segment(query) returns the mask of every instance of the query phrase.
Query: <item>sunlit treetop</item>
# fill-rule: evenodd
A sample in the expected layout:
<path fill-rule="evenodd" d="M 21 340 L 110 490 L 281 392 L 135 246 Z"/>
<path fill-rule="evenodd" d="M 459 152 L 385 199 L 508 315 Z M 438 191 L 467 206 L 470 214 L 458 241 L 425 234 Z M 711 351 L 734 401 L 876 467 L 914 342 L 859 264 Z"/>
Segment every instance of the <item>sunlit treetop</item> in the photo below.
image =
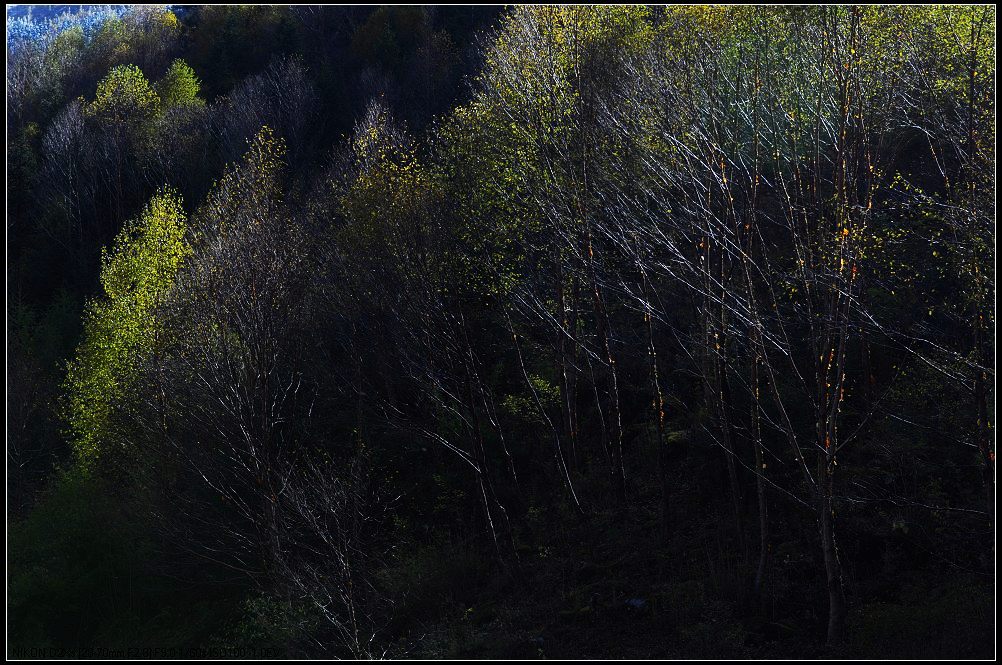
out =
<path fill-rule="evenodd" d="M 101 282 L 103 294 L 89 304 L 85 315 L 83 339 L 67 369 L 67 399 L 63 409 L 69 425 L 69 434 L 79 461 L 87 467 L 118 441 L 114 426 L 116 410 L 128 408 L 129 388 L 134 379 L 137 366 L 143 355 L 154 347 L 157 337 L 156 310 L 170 292 L 181 265 L 191 251 L 186 239 L 187 223 L 180 196 L 170 189 L 162 189 L 148 204 L 137 218 L 127 223 L 115 240 L 111 249 L 102 252 Z"/>
<path fill-rule="evenodd" d="M 108 121 L 123 122 L 130 122 L 150 118 L 158 112 L 160 105 L 160 99 L 140 69 L 134 65 L 120 65 L 115 67 L 98 83 L 95 99 L 85 107 L 85 113 L 89 116 Z"/>
<path fill-rule="evenodd" d="M 198 213 L 201 223 L 215 228 L 200 228 L 199 231 L 208 230 L 225 233 L 228 224 L 259 223 L 262 215 L 266 215 L 281 200 L 283 175 L 287 150 L 285 140 L 267 126 L 262 126 L 256 135 L 248 141 L 248 148 L 241 160 L 229 166 L 225 174 L 215 186 Z"/>
<path fill-rule="evenodd" d="M 165 110 L 174 107 L 205 103 L 198 97 L 202 83 L 196 76 L 194 71 L 183 59 L 175 59 L 165 74 L 155 85 L 155 89 L 160 99 L 161 107 Z"/>

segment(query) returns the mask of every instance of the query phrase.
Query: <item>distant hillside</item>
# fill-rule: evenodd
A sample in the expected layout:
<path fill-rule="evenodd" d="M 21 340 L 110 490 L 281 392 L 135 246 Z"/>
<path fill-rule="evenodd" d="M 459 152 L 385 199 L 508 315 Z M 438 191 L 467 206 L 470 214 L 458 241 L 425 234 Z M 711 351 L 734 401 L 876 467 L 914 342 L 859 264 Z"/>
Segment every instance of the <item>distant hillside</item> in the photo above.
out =
<path fill-rule="evenodd" d="M 99 5 L 7 5 L 7 14 L 8 18 L 28 18 L 38 21 L 43 21 L 58 17 L 66 13 L 73 14 L 93 8 Z"/>

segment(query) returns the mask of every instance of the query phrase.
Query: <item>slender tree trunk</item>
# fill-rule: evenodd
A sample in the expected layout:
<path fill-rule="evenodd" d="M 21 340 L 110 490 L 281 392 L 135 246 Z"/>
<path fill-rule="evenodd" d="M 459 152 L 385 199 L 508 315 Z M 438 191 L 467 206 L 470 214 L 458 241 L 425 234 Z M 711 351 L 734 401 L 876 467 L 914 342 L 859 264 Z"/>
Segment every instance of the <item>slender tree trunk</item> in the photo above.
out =
<path fill-rule="evenodd" d="M 977 442 L 982 458 L 982 475 L 987 497 L 990 530 L 995 528 L 995 489 L 994 468 L 995 464 L 988 410 L 988 387 L 985 367 L 989 365 L 988 351 L 984 332 L 987 314 L 977 301 L 975 307 L 975 344 L 976 360 L 979 365 L 975 382 L 975 397 L 978 421 Z M 972 225 L 977 217 L 977 186 L 974 172 L 974 161 L 978 150 L 977 137 L 977 125 L 975 112 L 976 102 L 977 45 L 980 38 L 981 25 L 972 21 L 970 27 L 970 45 L 968 75 L 967 123 L 968 177 L 968 214 Z M 979 254 L 976 249 L 973 262 L 978 292 L 982 291 L 982 280 Z"/>
<path fill-rule="evenodd" d="M 579 469 L 576 416 L 575 404 L 576 400 L 576 384 L 575 375 L 576 369 L 573 365 L 573 360 L 568 357 L 575 351 L 572 349 L 569 353 L 567 335 L 571 336 L 570 344 L 576 348 L 575 330 L 577 325 L 576 311 L 569 315 L 569 310 L 574 309 L 576 305 L 568 306 L 568 300 L 564 284 L 565 278 L 561 258 L 558 251 L 557 268 L 558 290 L 558 305 L 560 309 L 560 317 L 564 330 L 558 333 L 558 347 L 557 352 L 561 376 L 560 393 L 565 432 L 570 445 L 570 464 L 576 473 Z"/>
<path fill-rule="evenodd" d="M 759 524 L 759 556 L 754 583 L 754 593 L 761 600 L 763 596 L 765 575 L 768 564 L 769 552 L 768 508 L 764 475 L 766 466 L 764 460 L 761 432 L 759 390 L 759 377 L 758 370 L 759 358 L 756 351 L 752 364 L 751 386 L 753 391 L 752 420 L 752 430 L 755 460 L 757 501 Z"/>
<path fill-rule="evenodd" d="M 756 492 L 759 526 L 759 552 L 753 589 L 762 609 L 764 606 L 765 578 L 769 560 L 769 537 L 768 504 L 765 479 L 766 468 L 761 431 L 761 413 L 759 365 L 761 361 L 757 336 L 754 334 L 751 373 L 752 406 L 751 423 L 755 470 Z M 759 95 L 762 88 L 760 69 L 760 54 L 756 53 L 753 74 L 754 78 L 753 143 L 754 164 L 750 183 L 751 201 L 744 230 L 746 238 L 746 252 L 742 259 L 748 298 L 754 321 L 758 321 L 756 300 L 750 266 L 754 253 L 755 235 L 758 231 L 756 214 L 759 208 L 758 192 L 761 179 L 759 113 Z M 742 233 L 741 224 L 736 224 L 736 230 L 739 237 Z"/>
<path fill-rule="evenodd" d="M 736 532 L 746 559 L 748 554 L 745 540 L 741 506 L 743 501 L 739 479 L 737 473 L 736 451 L 734 445 L 735 436 L 729 413 L 730 403 L 730 386 L 726 373 L 726 364 L 719 355 L 716 359 L 717 371 L 717 383 L 718 405 L 721 432 L 724 439 L 725 455 Z M 726 349 L 721 345 L 720 353 L 726 353 Z"/>
<path fill-rule="evenodd" d="M 982 477 L 986 493 L 988 512 L 989 528 L 994 530 L 995 524 L 995 465 L 994 452 L 992 448 L 992 434 L 988 411 L 988 398 L 987 371 L 983 366 L 987 359 L 987 353 L 985 348 L 983 324 L 984 316 L 983 312 L 979 309 L 976 324 L 976 355 L 979 365 L 975 381 L 975 396 L 977 412 L 977 438 L 978 446 L 982 459 Z"/>
<path fill-rule="evenodd" d="M 718 295 L 719 299 L 717 320 L 710 319 L 711 338 L 709 342 L 712 355 L 713 397 L 716 407 L 719 430 L 723 440 L 724 456 L 730 490 L 735 529 L 746 559 L 747 554 L 741 508 L 742 494 L 737 473 L 736 452 L 734 444 L 735 437 L 730 416 L 731 396 L 727 365 L 727 344 L 726 331 L 727 325 L 725 299 L 727 295 L 725 287 L 726 280 L 724 264 L 724 253 L 721 249 L 718 259 L 714 262 L 712 252 L 708 252 L 708 261 L 712 261 L 719 286 Z M 713 288 L 712 282 L 706 286 Z"/>
<path fill-rule="evenodd" d="M 842 569 L 834 534 L 834 518 L 832 458 L 824 453 L 821 457 L 818 480 L 818 506 L 819 514 L 818 523 L 823 556 L 829 602 L 829 611 L 827 629 L 827 642 L 831 645 L 842 643 L 846 636 L 847 609 L 843 586 Z"/>
<path fill-rule="evenodd" d="M 594 264 L 594 252 L 590 230 L 588 231 L 587 244 L 593 292 L 593 304 L 596 316 L 597 330 L 602 351 L 607 366 L 606 377 L 608 398 L 611 420 L 611 442 L 612 478 L 615 495 L 620 504 L 625 504 L 626 497 L 625 478 L 625 470 L 622 445 L 622 426 L 616 362 L 611 350 L 609 335 L 609 320 Z"/>
<path fill-rule="evenodd" d="M 661 491 L 661 519 L 664 536 L 667 537 L 670 531 L 670 490 L 668 480 L 668 456 L 667 441 L 665 429 L 665 404 L 660 384 L 657 353 L 654 335 L 653 317 L 649 308 L 644 315 L 647 330 L 654 411 L 657 435 L 657 448 L 658 474 Z M 649 304 L 649 285 L 646 272 L 641 268 L 644 300 Z"/>
<path fill-rule="evenodd" d="M 468 403 L 467 407 L 470 412 L 473 443 L 474 459 L 478 469 L 475 474 L 480 501 L 483 508 L 483 516 L 487 529 L 490 533 L 499 562 L 503 562 L 502 551 L 496 528 L 495 517 L 490 505 L 495 498 L 487 476 L 487 461 L 479 412 L 476 405 L 474 382 L 471 368 L 467 365 L 466 388 Z"/>

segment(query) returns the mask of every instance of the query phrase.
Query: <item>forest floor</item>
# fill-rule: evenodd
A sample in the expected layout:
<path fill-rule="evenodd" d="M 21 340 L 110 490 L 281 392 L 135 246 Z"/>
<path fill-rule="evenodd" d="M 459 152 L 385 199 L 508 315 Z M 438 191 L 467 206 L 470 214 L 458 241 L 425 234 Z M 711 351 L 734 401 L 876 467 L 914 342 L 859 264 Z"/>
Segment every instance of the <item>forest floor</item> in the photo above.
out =
<path fill-rule="evenodd" d="M 772 555 L 761 599 L 751 593 L 757 547 L 737 541 L 734 519 L 718 497 L 701 494 L 679 474 L 671 528 L 665 536 L 654 488 L 638 488 L 625 510 L 590 508 L 582 513 L 559 501 L 529 507 L 511 536 L 519 563 L 500 566 L 491 543 L 430 529 L 427 542 L 396 546 L 392 557 L 377 568 L 374 581 L 393 601 L 375 641 L 384 646 L 372 655 L 402 658 L 580 659 L 593 658 L 943 658 L 991 658 L 995 646 L 992 577 L 930 561 L 902 566 L 900 556 L 861 557 L 848 522 L 842 528 L 850 609 L 848 643 L 836 649 L 824 645 L 825 603 L 809 516 L 776 510 L 771 528 Z M 32 566 L 18 568 L 12 589 L 19 592 L 18 644 L 32 646 L 54 644 L 130 648 L 138 645 L 267 647 L 275 654 L 311 654 L 278 605 L 249 602 L 241 584 L 225 588 L 181 584 L 175 579 L 149 574 L 153 553 L 127 545 L 137 540 L 115 530 L 113 520 L 100 530 L 101 502 L 73 494 L 56 496 L 39 515 L 38 525 L 52 525 L 62 515 L 75 529 L 25 531 Z M 64 571 L 65 553 L 73 551 L 79 564 Z"/>
<path fill-rule="evenodd" d="M 937 574 L 930 570 L 890 572 L 886 567 L 863 581 L 846 580 L 851 604 L 848 643 L 835 649 L 824 645 L 824 593 L 810 573 L 813 568 L 802 534 L 788 533 L 778 524 L 773 558 L 762 601 L 753 601 L 749 582 L 754 574 L 726 516 L 711 513 L 664 538 L 656 511 L 601 512 L 573 519 L 564 508 L 535 514 L 535 525 L 513 535 L 520 555 L 519 571 L 500 572 L 473 549 L 451 542 L 415 555 L 413 566 L 424 571 L 419 581 L 405 573 L 412 587 L 394 632 L 403 636 L 386 655 L 405 658 L 638 658 L 991 658 L 994 646 L 993 592 L 984 576 Z"/>

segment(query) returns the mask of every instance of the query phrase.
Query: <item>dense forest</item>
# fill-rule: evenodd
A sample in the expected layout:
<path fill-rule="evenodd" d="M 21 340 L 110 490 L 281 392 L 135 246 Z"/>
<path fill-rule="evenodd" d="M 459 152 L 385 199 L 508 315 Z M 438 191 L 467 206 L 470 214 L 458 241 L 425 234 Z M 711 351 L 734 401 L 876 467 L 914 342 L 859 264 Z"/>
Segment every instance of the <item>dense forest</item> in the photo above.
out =
<path fill-rule="evenodd" d="M 7 646 L 9 657 L 640 658 L 991 658 L 995 650 L 995 6 L 340 7 L 336 6 L 70 6 L 58 16 L 7 12 Z"/>

